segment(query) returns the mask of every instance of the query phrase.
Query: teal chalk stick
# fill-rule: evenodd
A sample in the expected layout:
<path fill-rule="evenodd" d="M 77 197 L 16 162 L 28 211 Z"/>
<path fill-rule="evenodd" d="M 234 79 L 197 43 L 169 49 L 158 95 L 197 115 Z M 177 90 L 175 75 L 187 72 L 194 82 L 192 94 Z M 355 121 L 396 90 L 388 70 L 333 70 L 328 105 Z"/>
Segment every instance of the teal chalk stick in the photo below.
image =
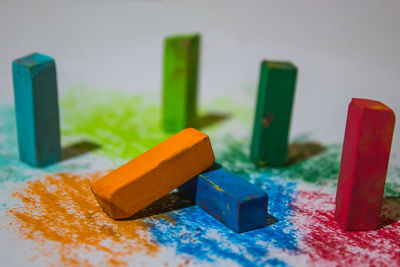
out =
<path fill-rule="evenodd" d="M 166 38 L 164 46 L 163 92 L 163 106 L 162 123 L 165 130 L 172 132 L 177 132 L 189 127 L 196 127 L 196 112 L 197 90 L 198 66 L 199 57 L 200 35 L 195 34 L 191 35 L 185 35 L 171 36 Z"/>
<path fill-rule="evenodd" d="M 297 74 L 297 68 L 291 62 L 267 61 L 262 61 L 261 66 L 256 112 L 251 147 L 251 158 L 257 166 L 262 166 L 266 165 L 273 166 L 281 166 L 285 164 L 287 153 L 292 108 L 294 97 Z"/>
<path fill-rule="evenodd" d="M 35 167 L 43 167 L 57 162 L 61 160 L 60 130 L 59 121 L 59 114 L 56 73 L 55 61 L 51 57 L 41 54 L 36 53 L 17 59 L 12 64 L 13 80 L 14 86 L 15 108 L 17 124 L 18 142 L 20 160 Z"/>

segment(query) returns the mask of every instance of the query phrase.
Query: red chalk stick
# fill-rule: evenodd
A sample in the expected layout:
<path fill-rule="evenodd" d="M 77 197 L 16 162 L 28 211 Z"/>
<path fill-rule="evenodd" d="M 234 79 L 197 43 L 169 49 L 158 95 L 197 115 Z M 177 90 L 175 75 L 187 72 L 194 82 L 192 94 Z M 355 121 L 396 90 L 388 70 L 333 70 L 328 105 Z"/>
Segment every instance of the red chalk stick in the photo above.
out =
<path fill-rule="evenodd" d="M 372 230 L 378 228 L 381 208 L 393 133 L 395 121 L 395 116 L 393 111 L 387 106 L 377 101 L 353 98 L 349 106 L 342 155 L 336 199 L 336 210 L 335 214 L 338 221 L 344 229 L 348 231 L 355 230 Z"/>

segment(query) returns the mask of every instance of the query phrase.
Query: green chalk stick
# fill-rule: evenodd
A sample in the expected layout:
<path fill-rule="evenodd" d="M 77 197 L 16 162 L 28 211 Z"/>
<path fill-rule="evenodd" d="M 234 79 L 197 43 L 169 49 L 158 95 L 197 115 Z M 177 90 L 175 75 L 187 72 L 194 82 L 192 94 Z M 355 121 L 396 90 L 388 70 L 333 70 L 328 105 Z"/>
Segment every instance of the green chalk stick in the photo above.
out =
<path fill-rule="evenodd" d="M 267 61 L 262 61 L 261 67 L 258 94 L 256 111 L 251 148 L 251 158 L 257 166 L 281 166 L 285 164 L 287 153 L 289 132 L 293 101 L 294 97 L 297 72 L 296 66 L 289 62 Z"/>
<path fill-rule="evenodd" d="M 177 132 L 185 128 L 196 126 L 196 109 L 197 87 L 200 34 L 194 34 L 192 35 L 185 35 L 173 36 L 166 38 L 164 46 L 163 101 L 163 117 L 162 122 L 165 130 L 173 132 Z"/>

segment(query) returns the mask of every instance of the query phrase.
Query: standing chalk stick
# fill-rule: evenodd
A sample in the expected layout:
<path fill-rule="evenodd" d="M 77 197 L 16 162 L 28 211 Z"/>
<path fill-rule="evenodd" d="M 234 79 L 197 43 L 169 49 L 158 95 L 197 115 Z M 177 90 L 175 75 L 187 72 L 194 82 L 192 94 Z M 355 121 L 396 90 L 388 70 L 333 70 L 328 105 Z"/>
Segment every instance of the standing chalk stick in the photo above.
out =
<path fill-rule="evenodd" d="M 196 126 L 196 110 L 197 88 L 198 64 L 200 35 L 196 34 L 194 35 L 186 35 L 169 37 L 165 40 L 164 55 L 163 100 L 163 117 L 162 122 L 165 130 L 173 132 L 177 132 L 185 128 Z"/>
<path fill-rule="evenodd" d="M 288 140 L 293 101 L 294 97 L 296 79 L 297 75 L 297 69 L 292 63 L 288 62 L 262 61 L 261 68 L 256 113 L 251 148 L 251 158 L 257 166 L 265 166 L 263 165 L 277 166 L 284 165 L 286 160 L 288 145 Z"/>
<path fill-rule="evenodd" d="M 372 230 L 378 227 L 390 152 L 395 120 L 394 112 L 388 107 L 380 102 L 371 100 L 354 98 L 349 105 L 346 128 L 343 146 L 342 155 L 336 199 L 336 210 L 335 214 L 338 221 L 345 230 Z"/>
<path fill-rule="evenodd" d="M 218 220 L 236 232 L 240 233 L 267 226 L 268 210 L 268 196 L 266 192 L 254 185 L 217 164 L 215 164 L 212 168 L 193 178 L 179 187 L 179 191 Z"/>
<path fill-rule="evenodd" d="M 54 60 L 50 57 L 36 53 L 20 58 L 12 62 L 15 103 L 15 107 L 18 135 L 18 141 L 20 160 L 33 166 L 38 167 L 42 167 L 61 161 L 61 155 L 59 116 L 57 93 L 56 69 Z"/>

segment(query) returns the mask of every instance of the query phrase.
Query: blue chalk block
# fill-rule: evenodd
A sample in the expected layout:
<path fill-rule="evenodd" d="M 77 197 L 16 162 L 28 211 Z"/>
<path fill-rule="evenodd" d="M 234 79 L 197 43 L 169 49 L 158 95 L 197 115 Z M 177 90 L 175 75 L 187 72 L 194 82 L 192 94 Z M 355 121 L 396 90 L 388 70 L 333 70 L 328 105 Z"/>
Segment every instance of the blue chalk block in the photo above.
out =
<path fill-rule="evenodd" d="M 17 121 L 18 141 L 20 160 L 33 166 L 38 167 L 46 166 L 57 162 L 61 160 L 60 130 L 59 121 L 59 114 L 57 90 L 56 69 L 54 60 L 50 57 L 36 53 L 15 60 L 12 64 L 16 117 Z"/>
<path fill-rule="evenodd" d="M 196 176 L 185 183 L 179 187 L 178 188 L 179 192 L 181 193 L 189 200 L 193 203 L 196 203 L 196 196 L 197 190 L 198 176 Z M 222 168 L 222 166 L 216 162 L 214 162 L 213 166 L 206 170 L 205 173 L 210 171 L 215 170 Z"/>
<path fill-rule="evenodd" d="M 221 167 L 222 168 L 214 168 L 192 179 L 180 187 L 179 190 L 190 199 L 195 201 L 196 204 L 201 207 L 214 217 L 236 232 L 244 232 L 263 227 L 267 225 L 268 209 L 268 196 L 266 192 L 251 183 Z"/>

